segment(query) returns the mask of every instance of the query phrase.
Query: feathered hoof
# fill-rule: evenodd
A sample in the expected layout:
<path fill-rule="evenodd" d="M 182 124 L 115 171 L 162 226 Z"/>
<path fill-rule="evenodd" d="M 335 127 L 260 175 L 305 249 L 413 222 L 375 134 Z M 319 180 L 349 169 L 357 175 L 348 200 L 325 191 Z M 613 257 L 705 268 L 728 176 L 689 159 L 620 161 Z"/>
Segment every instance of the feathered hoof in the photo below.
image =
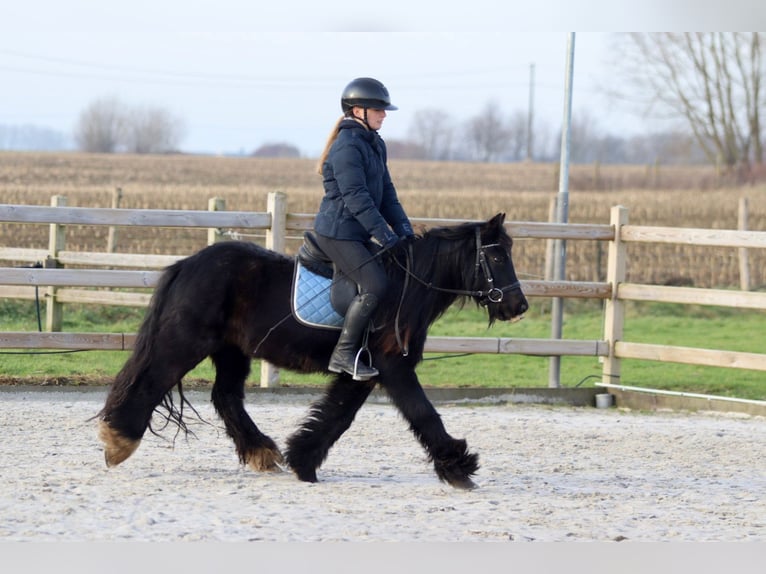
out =
<path fill-rule="evenodd" d="M 278 449 L 263 448 L 248 453 L 246 460 L 246 464 L 253 470 L 259 472 L 282 472 L 284 464 L 284 457 Z"/>
<path fill-rule="evenodd" d="M 479 470 L 478 454 L 469 452 L 467 446 L 465 439 L 457 439 L 450 443 L 451 449 L 442 452 L 441 456 L 435 457 L 433 459 L 435 470 L 440 480 L 457 489 L 466 490 L 472 490 L 478 488 L 471 478 Z"/>
<path fill-rule="evenodd" d="M 107 467 L 112 467 L 119 464 L 131 456 L 140 444 L 140 440 L 128 439 L 109 426 L 107 422 L 102 420 L 99 424 L 99 437 L 104 444 L 104 450 L 105 460 Z"/>
<path fill-rule="evenodd" d="M 478 488 L 478 485 L 469 478 L 463 478 L 465 479 L 456 480 L 449 482 L 450 486 L 460 490 L 473 490 Z"/>
<path fill-rule="evenodd" d="M 292 470 L 298 479 L 303 482 L 312 483 L 318 483 L 318 478 L 316 473 L 316 469 L 312 468 L 308 468 L 300 469 L 292 467 Z"/>

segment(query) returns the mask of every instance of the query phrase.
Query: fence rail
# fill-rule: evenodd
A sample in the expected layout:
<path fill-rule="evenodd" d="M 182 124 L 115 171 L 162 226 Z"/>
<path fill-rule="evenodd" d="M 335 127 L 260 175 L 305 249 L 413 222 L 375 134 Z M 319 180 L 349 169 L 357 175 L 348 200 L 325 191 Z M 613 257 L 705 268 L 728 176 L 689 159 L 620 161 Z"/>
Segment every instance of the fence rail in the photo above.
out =
<path fill-rule="evenodd" d="M 66 198 L 55 196 L 51 206 L 0 205 L 0 222 L 50 225 L 49 250 L 0 247 L 0 261 L 37 263 L 37 267 L 0 268 L 0 297 L 26 299 L 40 297 L 40 288 L 45 288 L 46 332 L 0 332 L 0 348 L 130 350 L 135 342 L 135 333 L 59 333 L 63 303 L 83 303 L 146 306 L 163 268 L 188 254 L 168 255 L 125 254 L 108 252 L 85 252 L 66 250 L 65 229 L 66 225 L 86 225 L 207 228 L 209 242 L 223 239 L 225 228 L 262 232 L 267 248 L 284 251 L 285 237 L 311 228 L 314 214 L 287 213 L 287 197 L 281 193 L 271 193 L 265 213 L 226 212 L 221 200 L 211 199 L 209 211 L 189 211 L 66 207 Z M 635 284 L 625 282 L 627 264 L 626 245 L 632 242 L 653 242 L 736 247 L 741 249 L 766 248 L 766 231 L 687 229 L 628 225 L 628 212 L 624 207 L 614 206 L 609 224 L 567 224 L 528 222 L 506 222 L 507 231 L 515 238 L 603 241 L 608 243 L 606 282 L 522 280 L 523 291 L 529 297 L 593 298 L 605 301 L 603 340 L 428 337 L 426 352 L 513 354 L 545 356 L 584 355 L 603 357 L 603 383 L 613 383 L 620 375 L 620 360 L 627 358 L 762 370 L 766 371 L 766 355 L 627 342 L 623 340 L 625 301 L 651 301 L 766 309 L 766 293 Z M 261 386 L 271 386 L 278 383 L 278 371 L 262 362 Z M 412 222 L 429 227 L 455 224 L 454 220 L 415 218 Z M 142 289 L 138 292 L 112 291 L 103 289 Z M 66 268 L 67 264 L 87 267 L 79 269 Z"/>

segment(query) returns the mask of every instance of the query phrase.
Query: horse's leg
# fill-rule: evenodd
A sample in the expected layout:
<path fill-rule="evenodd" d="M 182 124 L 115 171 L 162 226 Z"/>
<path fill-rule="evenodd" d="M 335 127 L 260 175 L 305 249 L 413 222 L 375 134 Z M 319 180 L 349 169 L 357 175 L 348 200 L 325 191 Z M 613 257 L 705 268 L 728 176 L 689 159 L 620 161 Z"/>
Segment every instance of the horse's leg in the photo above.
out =
<path fill-rule="evenodd" d="M 99 415 L 99 436 L 104 444 L 105 459 L 107 466 L 116 466 L 128 458 L 138 447 L 146 430 L 149 426 L 154 410 L 172 388 L 180 383 L 184 375 L 198 364 L 207 355 L 185 348 L 174 348 L 175 343 L 171 341 L 164 345 L 153 345 L 141 350 L 135 350 L 119 373 L 110 389 L 104 406 Z"/>
<path fill-rule="evenodd" d="M 257 471 L 275 471 L 283 461 L 282 454 L 274 441 L 259 430 L 244 408 L 244 388 L 246 379 L 250 371 L 251 359 L 238 348 L 229 345 L 210 356 L 216 366 L 216 377 L 212 392 L 212 401 L 217 412 L 223 421 L 228 435 L 234 442 L 240 461 Z"/>
<path fill-rule="evenodd" d="M 307 482 L 317 482 L 316 472 L 326 458 L 331 447 L 350 426 L 356 414 L 374 388 L 374 382 L 355 382 L 347 375 L 340 375 L 334 379 L 324 396 L 312 405 L 308 414 L 297 431 L 288 438 L 285 459 L 300 480 Z"/>
<path fill-rule="evenodd" d="M 399 365 L 390 365 L 386 368 L 381 368 L 380 383 L 408 423 L 412 432 L 425 449 L 434 466 L 438 478 L 456 488 L 469 489 L 476 487 L 471 478 L 479 468 L 477 453 L 469 453 L 465 439 L 454 439 L 446 430 L 440 416 L 426 395 L 413 369 L 402 360 Z"/>

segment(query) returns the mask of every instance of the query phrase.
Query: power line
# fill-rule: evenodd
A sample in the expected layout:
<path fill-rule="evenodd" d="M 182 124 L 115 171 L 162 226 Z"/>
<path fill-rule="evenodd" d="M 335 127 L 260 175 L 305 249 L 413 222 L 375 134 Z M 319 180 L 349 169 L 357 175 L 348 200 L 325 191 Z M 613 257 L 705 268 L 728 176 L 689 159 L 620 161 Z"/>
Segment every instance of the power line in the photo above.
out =
<path fill-rule="evenodd" d="M 0 70 L 17 73 L 68 78 L 123 81 L 165 85 L 197 85 L 209 83 L 219 85 L 223 82 L 229 86 L 241 85 L 265 89 L 337 88 L 338 83 L 345 80 L 326 76 L 293 78 L 266 77 L 243 74 L 228 74 L 201 72 L 190 72 L 129 66 L 26 53 L 7 49 L 0 51 L 0 55 L 49 64 L 72 66 L 83 70 L 44 69 L 10 64 L 0 65 Z M 517 81 L 508 81 L 507 74 L 512 67 L 493 66 L 466 70 L 411 74 L 396 74 L 396 78 L 402 78 L 405 89 L 440 90 L 525 89 L 528 85 L 524 79 Z M 478 78 L 488 74 L 497 74 L 488 81 L 468 82 L 471 78 Z M 560 85 L 537 84 L 538 88 L 560 90 Z"/>
<path fill-rule="evenodd" d="M 209 82 L 218 84 L 225 82 L 278 88 L 293 87 L 318 87 L 329 82 L 326 78 L 306 79 L 259 77 L 250 75 L 190 72 L 141 68 L 131 66 L 117 65 L 21 53 L 7 50 L 0 50 L 0 54 L 45 63 L 64 64 L 78 68 L 85 68 L 85 71 L 66 71 L 59 69 L 54 70 L 6 65 L 0 65 L 0 69 L 15 72 L 51 76 L 96 79 L 105 79 L 136 80 L 148 83 L 173 84 L 195 84 Z M 129 77 L 118 75 L 128 73 Z"/>

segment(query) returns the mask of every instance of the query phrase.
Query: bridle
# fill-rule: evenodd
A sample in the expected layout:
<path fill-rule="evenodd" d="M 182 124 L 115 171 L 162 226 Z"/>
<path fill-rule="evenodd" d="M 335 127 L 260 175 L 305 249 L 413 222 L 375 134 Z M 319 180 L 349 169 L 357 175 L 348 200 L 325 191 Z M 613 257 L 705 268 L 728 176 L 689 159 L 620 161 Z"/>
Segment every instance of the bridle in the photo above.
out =
<path fill-rule="evenodd" d="M 437 286 L 425 281 L 410 271 L 410 261 L 412 257 L 411 246 L 409 246 L 406 266 L 402 266 L 396 258 L 394 259 L 399 267 L 403 269 L 407 277 L 412 279 L 429 289 L 436 291 L 477 298 L 480 305 L 485 306 L 489 303 L 501 303 L 508 292 L 520 289 L 520 281 L 516 281 L 506 286 L 500 287 L 495 286 L 493 273 L 487 259 L 486 250 L 493 247 L 502 247 L 499 243 L 482 245 L 480 229 L 476 228 L 475 240 L 476 244 L 476 255 L 474 269 L 473 285 L 478 281 L 479 269 L 483 272 L 487 285 L 487 289 L 477 290 L 452 289 Z"/>
<path fill-rule="evenodd" d="M 494 283 L 494 277 L 490 266 L 487 260 L 486 249 L 493 247 L 501 247 L 500 243 L 496 243 L 485 245 L 481 245 L 481 236 L 478 227 L 476 230 L 476 261 L 474 275 L 474 285 L 478 279 L 478 272 L 480 266 L 484 274 L 488 289 L 476 292 L 475 296 L 479 298 L 479 304 L 486 306 L 488 302 L 499 303 L 503 301 L 506 292 L 520 289 L 520 283 L 518 280 L 511 284 L 500 288 L 496 287 Z"/>
<path fill-rule="evenodd" d="M 476 256 L 474 268 L 473 285 L 478 281 L 479 270 L 482 270 L 488 287 L 482 290 L 468 290 L 447 288 L 433 285 L 414 274 L 410 269 L 412 257 L 412 245 L 408 245 L 406 261 L 406 266 L 402 265 L 396 257 L 392 258 L 405 273 L 405 278 L 400 300 L 394 322 L 394 329 L 397 342 L 405 357 L 409 355 L 408 342 L 402 340 L 399 327 L 400 313 L 410 277 L 429 290 L 465 296 L 476 297 L 480 305 L 485 306 L 491 302 L 496 304 L 502 302 L 507 292 L 520 289 L 520 284 L 518 280 L 506 286 L 500 287 L 495 286 L 493 273 L 487 259 L 486 250 L 493 247 L 501 247 L 500 243 L 482 245 L 480 230 L 477 226 L 475 235 L 476 249 Z"/>

